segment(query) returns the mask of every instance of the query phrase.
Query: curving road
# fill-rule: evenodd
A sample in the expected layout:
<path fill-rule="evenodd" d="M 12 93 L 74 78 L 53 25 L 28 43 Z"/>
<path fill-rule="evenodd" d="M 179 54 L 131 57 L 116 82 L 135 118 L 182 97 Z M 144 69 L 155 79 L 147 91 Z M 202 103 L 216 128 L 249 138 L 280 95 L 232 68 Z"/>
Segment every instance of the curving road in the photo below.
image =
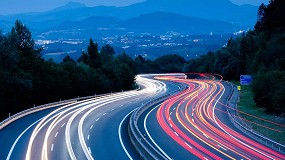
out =
<path fill-rule="evenodd" d="M 200 79 L 184 79 L 184 74 L 163 74 L 161 75 L 145 75 L 137 76 L 137 83 L 141 86 L 141 90 L 116 93 L 76 102 L 51 109 L 45 110 L 26 116 L 14 122 L 0 130 L 0 159 L 22 160 L 56 159 L 73 160 L 78 159 L 82 160 L 86 159 L 90 160 L 95 159 L 141 159 L 131 142 L 128 133 L 129 118 L 134 111 L 143 104 L 151 100 L 175 91 L 180 87 L 177 83 L 183 84 L 189 87 L 169 99 L 146 110 L 141 114 L 137 124 L 141 132 L 150 143 L 152 145 L 168 159 L 272 159 L 285 159 L 285 155 L 275 151 L 251 139 L 236 129 L 230 121 L 227 112 L 227 102 L 232 94 L 232 84 L 217 79 L 217 76 L 209 74 L 200 74 Z"/>
<path fill-rule="evenodd" d="M 174 97 L 170 98 L 161 104 L 156 106 L 150 111 L 146 115 L 141 123 L 140 127 L 150 139 L 155 146 L 169 159 L 255 159 L 285 159 L 285 155 L 275 151 L 249 138 L 233 126 L 228 117 L 226 108 L 227 101 L 231 94 L 232 89 L 232 85 L 226 82 L 214 79 L 215 76 L 208 75 L 207 79 L 193 80 L 178 79 L 171 77 L 158 77 L 161 79 L 187 84 L 189 88 Z"/>
<path fill-rule="evenodd" d="M 167 93 L 178 87 L 171 83 L 166 84 L 162 82 L 144 77 L 152 77 L 150 76 L 138 76 L 137 81 L 142 88 L 141 90 L 116 93 L 109 95 L 86 100 L 39 112 L 26 116 L 16 121 L 0 130 L 0 159 L 8 159 L 17 160 L 24 159 L 28 160 L 51 159 L 125 159 L 138 159 L 140 158 L 130 142 L 127 131 L 128 119 L 131 113 L 138 107 L 149 100 Z"/>

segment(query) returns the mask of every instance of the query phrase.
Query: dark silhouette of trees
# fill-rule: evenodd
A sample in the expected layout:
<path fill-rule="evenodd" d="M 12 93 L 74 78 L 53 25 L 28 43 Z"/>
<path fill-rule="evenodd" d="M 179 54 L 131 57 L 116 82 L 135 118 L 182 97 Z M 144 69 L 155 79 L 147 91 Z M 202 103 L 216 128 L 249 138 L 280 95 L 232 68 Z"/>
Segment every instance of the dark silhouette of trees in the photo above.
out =
<path fill-rule="evenodd" d="M 245 74 L 250 74 L 254 75 L 254 81 L 252 85 L 254 95 L 254 99 L 257 105 L 266 109 L 267 112 L 272 113 L 281 114 L 285 112 L 285 86 L 284 88 L 285 80 L 285 53 L 284 55 L 285 47 L 285 16 L 283 16 L 285 9 L 285 0 L 271 0 L 268 6 L 263 4 L 259 7 L 256 26 L 254 31 L 250 31 L 235 39 L 229 39 L 227 45 L 214 53 L 209 53 L 196 59 L 190 60 L 184 68 L 184 71 L 197 72 L 209 72 L 221 74 L 223 75 L 225 79 L 231 80 L 232 79 L 239 80 L 240 75 Z"/>
<path fill-rule="evenodd" d="M 255 27 L 256 31 L 265 33 L 267 39 L 276 33 L 283 32 L 285 29 L 285 16 L 284 18 L 285 1 L 283 0 L 270 0 L 269 5 L 265 6 L 263 3 L 259 8 L 258 13 L 258 19 L 257 24 Z"/>
<path fill-rule="evenodd" d="M 135 60 L 135 64 L 137 72 L 138 73 L 154 73 L 156 72 L 153 64 L 153 61 L 149 60 L 147 60 L 140 55 L 136 57 Z"/>
<path fill-rule="evenodd" d="M 92 38 L 91 40 L 90 38 L 89 43 L 87 50 L 87 53 L 86 53 L 83 51 L 82 55 L 79 57 L 78 62 L 82 62 L 87 65 L 88 65 L 93 68 L 96 69 L 100 67 L 100 58 L 98 50 L 98 44 L 93 42 Z"/>
<path fill-rule="evenodd" d="M 100 67 L 100 59 L 98 51 L 98 46 L 97 42 L 96 45 L 91 38 L 89 44 L 87 51 L 89 56 L 89 66 L 95 69 Z"/>
<path fill-rule="evenodd" d="M 162 56 L 154 60 L 154 66 L 157 70 L 157 72 L 168 73 L 174 72 L 173 73 L 177 72 L 181 72 L 181 71 L 183 67 L 185 62 L 186 62 L 184 58 L 179 55 L 175 54 L 172 54 L 168 55 Z"/>
<path fill-rule="evenodd" d="M 41 56 L 41 48 L 36 48 L 32 35 L 28 28 L 17 19 L 14 26 L 8 34 L 4 35 L 0 31 L 0 104 L 1 112 L 0 119 L 2 120 L 7 117 L 9 113 L 13 114 L 28 108 L 31 108 L 34 104 L 38 105 L 66 99 L 74 98 L 78 96 L 88 96 L 96 94 L 112 92 L 124 90 L 134 89 L 134 81 L 136 73 L 134 62 L 125 52 L 116 57 L 114 50 L 110 45 L 103 46 L 100 54 L 98 50 L 98 46 L 91 38 L 87 49 L 87 53 L 83 52 L 77 62 L 67 55 L 60 64 L 56 63 L 52 60 L 44 60 Z"/>
<path fill-rule="evenodd" d="M 170 55 L 166 55 L 159 57 L 153 61 L 149 60 L 147 60 L 140 55 L 139 56 L 135 58 L 135 65 L 138 72 L 139 73 L 178 73 L 182 72 L 184 66 L 186 62 L 184 58 L 179 55 L 175 54 L 168 54 Z"/>

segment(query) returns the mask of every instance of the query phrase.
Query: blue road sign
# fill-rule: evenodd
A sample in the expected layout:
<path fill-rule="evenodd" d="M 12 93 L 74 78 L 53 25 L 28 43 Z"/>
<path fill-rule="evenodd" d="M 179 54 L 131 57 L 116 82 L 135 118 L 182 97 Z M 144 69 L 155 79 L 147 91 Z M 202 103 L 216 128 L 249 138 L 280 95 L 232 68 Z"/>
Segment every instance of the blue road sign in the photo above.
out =
<path fill-rule="evenodd" d="M 240 84 L 243 85 L 250 85 L 252 82 L 252 76 L 250 75 L 241 75 L 240 78 Z"/>

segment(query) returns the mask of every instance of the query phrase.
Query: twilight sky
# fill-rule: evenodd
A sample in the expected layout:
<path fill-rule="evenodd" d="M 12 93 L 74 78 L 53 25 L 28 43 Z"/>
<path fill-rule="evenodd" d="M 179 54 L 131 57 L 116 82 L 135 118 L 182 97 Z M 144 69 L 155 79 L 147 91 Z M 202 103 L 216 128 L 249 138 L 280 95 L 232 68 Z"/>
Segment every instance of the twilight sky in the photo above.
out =
<path fill-rule="evenodd" d="M 145 0 L 44 0 L 0 0 L 0 15 L 4 15 L 11 14 L 29 12 L 41 12 L 45 11 L 50 10 L 57 7 L 62 6 L 71 1 L 78 2 L 79 2 L 88 6 L 106 5 L 113 6 L 124 6 L 144 1 Z M 238 5 L 245 4 L 250 4 L 254 5 L 259 6 L 259 4 L 263 3 L 267 4 L 269 0 L 229 0 Z"/>

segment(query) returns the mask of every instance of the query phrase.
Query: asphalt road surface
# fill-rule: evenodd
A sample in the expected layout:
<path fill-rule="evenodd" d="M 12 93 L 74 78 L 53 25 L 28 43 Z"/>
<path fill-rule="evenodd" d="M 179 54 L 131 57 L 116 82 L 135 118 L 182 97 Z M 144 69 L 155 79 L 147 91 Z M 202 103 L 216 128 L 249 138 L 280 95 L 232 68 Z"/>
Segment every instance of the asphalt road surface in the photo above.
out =
<path fill-rule="evenodd" d="M 141 159 L 137 152 L 130 141 L 127 128 L 130 116 L 135 110 L 143 104 L 151 100 L 175 91 L 180 87 L 176 84 L 179 83 L 189 86 L 186 89 L 169 98 L 165 101 L 155 105 L 145 111 L 141 116 L 138 123 L 140 130 L 153 146 L 157 148 L 163 155 L 169 159 L 260 159 L 285 159 L 285 155 L 269 148 L 251 139 L 242 133 L 231 123 L 227 113 L 227 101 L 231 96 L 233 86 L 226 82 L 222 81 L 211 75 L 203 75 L 203 78 L 195 79 L 184 79 L 184 75 L 171 74 L 167 75 L 142 75 L 137 77 L 137 83 L 141 86 L 140 90 L 115 93 L 69 104 L 34 113 L 17 120 L 0 130 L 0 160 L 25 160 L 37 160 L 42 159 L 63 160 L 74 159 L 82 160 L 86 159 L 90 160 L 95 159 Z"/>
<path fill-rule="evenodd" d="M 106 96 L 90 99 L 35 113 L 24 117 L 12 123 L 0 131 L 0 159 L 10 159 L 14 160 L 27 159 L 33 159 L 37 160 L 42 159 L 132 159 L 141 159 L 130 142 L 127 131 L 128 119 L 134 110 L 151 99 L 168 93 L 173 90 L 177 89 L 177 86 L 171 83 L 166 84 L 159 81 L 145 78 L 141 76 L 136 79 L 141 86 L 141 90 L 116 93 Z"/>
<path fill-rule="evenodd" d="M 269 148 L 251 139 L 242 133 L 236 128 L 232 124 L 227 113 L 227 101 L 230 97 L 233 86 L 227 82 L 222 81 L 209 77 L 205 79 L 178 79 L 170 77 L 165 77 L 165 79 L 182 83 L 187 84 L 189 88 L 175 96 L 156 106 L 145 114 L 144 119 L 141 118 L 140 127 L 153 143 L 168 159 L 254 159 L 285 159 L 285 155 Z"/>

